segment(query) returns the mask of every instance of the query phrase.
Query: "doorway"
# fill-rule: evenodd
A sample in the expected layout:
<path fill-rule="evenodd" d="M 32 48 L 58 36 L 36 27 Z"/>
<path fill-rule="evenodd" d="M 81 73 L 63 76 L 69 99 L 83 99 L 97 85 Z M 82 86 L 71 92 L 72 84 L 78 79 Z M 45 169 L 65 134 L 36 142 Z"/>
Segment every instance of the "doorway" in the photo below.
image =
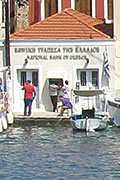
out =
<path fill-rule="evenodd" d="M 18 70 L 17 73 L 18 81 L 18 85 L 19 101 L 19 107 L 24 107 L 24 100 L 23 102 L 24 96 L 24 91 L 22 91 L 22 87 L 23 87 L 27 80 L 30 80 L 32 85 L 35 87 L 36 91 L 36 97 L 34 101 L 33 102 L 32 107 L 33 109 L 38 108 L 39 108 L 39 84 L 38 86 L 39 81 L 38 76 L 39 78 L 38 74 L 38 70 L 34 70 L 30 69 L 31 70 L 24 69 L 26 70 Z"/>

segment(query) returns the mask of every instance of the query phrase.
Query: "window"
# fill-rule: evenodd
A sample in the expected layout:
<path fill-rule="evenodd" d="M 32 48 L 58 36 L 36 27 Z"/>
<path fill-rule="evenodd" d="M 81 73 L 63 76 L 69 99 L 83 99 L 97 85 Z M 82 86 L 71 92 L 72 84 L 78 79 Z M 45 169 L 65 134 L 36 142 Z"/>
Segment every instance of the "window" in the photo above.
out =
<path fill-rule="evenodd" d="M 35 71 L 33 72 L 32 73 L 32 82 L 33 86 L 38 86 L 38 73 L 39 72 Z"/>
<path fill-rule="evenodd" d="M 20 82 L 21 86 L 25 86 L 24 85 L 26 82 L 26 72 L 21 72 L 21 81 Z"/>
<path fill-rule="evenodd" d="M 104 17 L 106 21 L 106 23 L 112 23 L 113 17 L 113 0 L 108 0 L 104 1 Z"/>
<path fill-rule="evenodd" d="M 79 11 L 88 15 L 92 15 L 92 7 L 91 9 L 92 5 L 92 1 L 90 0 L 75 0 L 75 9 Z"/>
<path fill-rule="evenodd" d="M 87 70 L 78 69 L 77 72 L 77 78 L 76 85 L 77 89 L 83 89 L 95 88 L 95 89 L 99 87 L 99 69 L 85 69 Z M 79 85 L 79 88 L 78 87 Z"/>
<path fill-rule="evenodd" d="M 98 87 L 98 71 L 92 71 L 92 85 L 96 87 L 97 85 Z"/>
<path fill-rule="evenodd" d="M 81 86 L 86 86 L 86 71 L 82 71 L 80 74 L 80 78 Z"/>
<path fill-rule="evenodd" d="M 58 12 L 58 0 L 45 0 L 45 17 L 48 17 Z"/>
<path fill-rule="evenodd" d="M 113 20 L 113 0 L 108 0 L 108 18 L 109 20 Z"/>

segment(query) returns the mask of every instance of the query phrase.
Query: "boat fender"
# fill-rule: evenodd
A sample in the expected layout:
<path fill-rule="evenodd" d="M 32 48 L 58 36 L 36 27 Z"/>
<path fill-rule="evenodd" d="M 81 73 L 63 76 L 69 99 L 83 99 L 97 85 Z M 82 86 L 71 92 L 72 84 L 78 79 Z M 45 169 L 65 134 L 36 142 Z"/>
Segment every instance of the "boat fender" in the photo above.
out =
<path fill-rule="evenodd" d="M 90 121 L 87 117 L 86 120 L 86 131 L 89 132 L 95 132 L 95 130 L 91 127 L 90 126 Z"/>
<path fill-rule="evenodd" d="M 13 124 L 14 118 L 13 119 L 13 114 L 10 112 L 6 114 L 6 119 L 7 117 L 8 124 Z"/>
<path fill-rule="evenodd" d="M 88 133 L 89 129 L 89 120 L 87 116 L 86 118 L 86 130 Z"/>
<path fill-rule="evenodd" d="M 3 115 L 1 118 L 3 130 L 6 130 L 8 126 L 7 121 L 7 120 Z"/>
<path fill-rule="evenodd" d="M 89 132 L 94 132 L 96 131 L 92 128 L 89 128 Z"/>
<path fill-rule="evenodd" d="M 0 119 L 0 133 L 3 132 L 3 129 L 1 117 Z"/>
<path fill-rule="evenodd" d="M 106 115 L 101 119 L 109 122 L 110 120 L 108 116 L 109 115 Z"/>

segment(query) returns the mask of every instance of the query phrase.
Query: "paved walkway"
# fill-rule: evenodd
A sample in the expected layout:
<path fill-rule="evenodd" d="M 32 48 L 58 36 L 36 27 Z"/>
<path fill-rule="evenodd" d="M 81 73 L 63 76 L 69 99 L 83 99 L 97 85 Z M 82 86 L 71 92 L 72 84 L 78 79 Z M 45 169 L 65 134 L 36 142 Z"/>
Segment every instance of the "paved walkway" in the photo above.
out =
<path fill-rule="evenodd" d="M 14 115 L 14 126 L 22 126 L 26 125 L 41 126 L 62 125 L 68 125 L 66 126 L 70 125 L 70 116 L 69 116 L 66 114 L 65 114 L 62 116 L 57 115 L 60 113 L 52 112 L 35 112 L 31 114 L 33 115 L 29 116 L 24 116 L 23 113 L 21 113 L 15 112 Z"/>

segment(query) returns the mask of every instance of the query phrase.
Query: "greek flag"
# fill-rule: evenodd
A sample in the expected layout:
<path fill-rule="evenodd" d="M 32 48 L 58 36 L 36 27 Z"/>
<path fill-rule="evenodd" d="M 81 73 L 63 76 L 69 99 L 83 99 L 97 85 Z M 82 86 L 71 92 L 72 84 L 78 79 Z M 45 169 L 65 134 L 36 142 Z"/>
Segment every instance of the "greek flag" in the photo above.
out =
<path fill-rule="evenodd" d="M 104 54 L 103 52 L 104 60 L 104 67 L 103 65 L 104 71 L 104 75 L 108 78 L 110 78 L 110 74 L 109 67 L 108 55 L 106 51 Z"/>

